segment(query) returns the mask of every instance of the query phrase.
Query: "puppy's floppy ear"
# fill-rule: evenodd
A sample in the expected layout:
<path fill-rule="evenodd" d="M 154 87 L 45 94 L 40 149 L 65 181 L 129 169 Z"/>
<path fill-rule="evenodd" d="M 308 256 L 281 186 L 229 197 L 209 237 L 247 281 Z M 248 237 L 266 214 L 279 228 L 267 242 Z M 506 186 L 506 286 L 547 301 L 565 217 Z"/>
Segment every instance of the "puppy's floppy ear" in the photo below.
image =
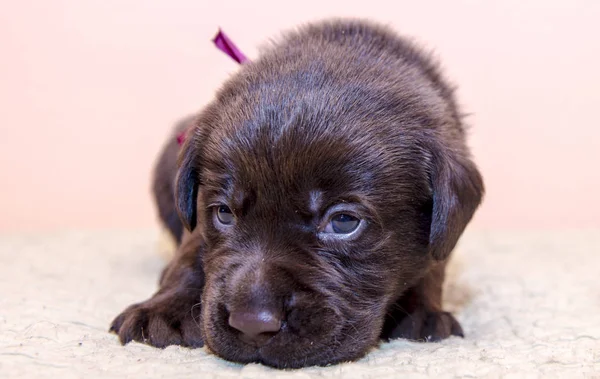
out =
<path fill-rule="evenodd" d="M 433 170 L 431 177 L 433 192 L 433 199 L 432 220 L 429 239 L 430 251 L 435 260 L 445 260 L 450 254 L 481 201 L 484 193 L 484 187 L 482 178 L 475 165 L 467 154 L 465 149 L 447 150 L 439 147 L 432 150 L 433 154 Z"/>
<path fill-rule="evenodd" d="M 191 231 L 196 227 L 197 217 L 197 202 L 198 188 L 200 184 L 200 174 L 199 155 L 197 150 L 196 137 L 191 131 L 182 148 L 180 153 L 178 167 L 179 165 L 175 186 L 175 199 L 177 211 L 182 222 L 187 230 Z"/>

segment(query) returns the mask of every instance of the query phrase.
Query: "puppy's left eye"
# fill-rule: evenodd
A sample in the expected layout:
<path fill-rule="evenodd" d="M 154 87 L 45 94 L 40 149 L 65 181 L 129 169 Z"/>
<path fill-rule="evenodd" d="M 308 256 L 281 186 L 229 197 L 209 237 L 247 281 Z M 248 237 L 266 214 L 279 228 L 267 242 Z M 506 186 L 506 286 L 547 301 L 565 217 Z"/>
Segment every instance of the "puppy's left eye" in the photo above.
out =
<path fill-rule="evenodd" d="M 234 220 L 234 216 L 231 210 L 228 206 L 225 205 L 215 206 L 214 209 L 215 215 L 218 222 L 223 225 L 230 225 L 232 224 Z"/>
<path fill-rule="evenodd" d="M 341 213 L 333 216 L 330 221 L 325 228 L 324 232 L 326 233 L 345 234 L 349 234 L 355 231 L 359 226 L 361 220 L 349 214 Z"/>

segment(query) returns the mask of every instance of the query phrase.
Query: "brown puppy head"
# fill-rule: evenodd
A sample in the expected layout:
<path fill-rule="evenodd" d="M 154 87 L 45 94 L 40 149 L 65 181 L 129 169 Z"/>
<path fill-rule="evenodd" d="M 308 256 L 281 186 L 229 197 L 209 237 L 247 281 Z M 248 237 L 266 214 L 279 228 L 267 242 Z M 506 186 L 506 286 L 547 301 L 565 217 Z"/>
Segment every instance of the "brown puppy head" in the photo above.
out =
<path fill-rule="evenodd" d="M 398 76 L 398 67 L 389 68 L 396 76 L 394 84 L 386 77 L 388 68 L 356 75 L 336 58 L 341 53 L 327 48 L 316 59 L 302 55 L 286 60 L 276 51 L 247 66 L 223 88 L 216 100 L 198 118 L 196 128 L 183 147 L 177 183 L 177 206 L 187 229 L 199 228 L 207 246 L 202 253 L 206 282 L 202 299 L 202 327 L 206 345 L 219 356 L 238 362 L 260 362 L 277 367 L 296 367 L 357 359 L 378 343 L 384 319 L 390 305 L 421 277 L 432 260 L 446 259 L 478 204 L 482 191 L 481 178 L 468 158 L 450 92 L 439 91 L 444 86 L 403 61 L 405 75 Z"/>

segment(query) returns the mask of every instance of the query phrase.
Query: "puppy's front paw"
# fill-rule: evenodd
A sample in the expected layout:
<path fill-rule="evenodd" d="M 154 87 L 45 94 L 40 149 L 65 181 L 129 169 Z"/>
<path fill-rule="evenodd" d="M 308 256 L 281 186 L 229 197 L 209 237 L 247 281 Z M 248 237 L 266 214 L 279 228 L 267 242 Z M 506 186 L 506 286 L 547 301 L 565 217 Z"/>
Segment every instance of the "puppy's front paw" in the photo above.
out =
<path fill-rule="evenodd" d="M 170 345 L 179 345 L 191 347 L 203 347 L 203 341 L 199 322 L 200 310 L 200 305 L 175 296 L 167 297 L 163 295 L 157 295 L 148 301 L 130 306 L 112 321 L 110 331 L 118 334 L 120 341 L 123 345 L 133 341 L 145 343 L 156 347 L 163 348 Z"/>
<path fill-rule="evenodd" d="M 395 329 L 391 332 L 390 339 L 401 338 L 424 342 L 437 342 L 447 338 L 452 335 L 461 337 L 465 337 L 461 326 L 451 313 L 447 312 L 430 312 L 419 308 L 417 311 L 405 317 Z"/>

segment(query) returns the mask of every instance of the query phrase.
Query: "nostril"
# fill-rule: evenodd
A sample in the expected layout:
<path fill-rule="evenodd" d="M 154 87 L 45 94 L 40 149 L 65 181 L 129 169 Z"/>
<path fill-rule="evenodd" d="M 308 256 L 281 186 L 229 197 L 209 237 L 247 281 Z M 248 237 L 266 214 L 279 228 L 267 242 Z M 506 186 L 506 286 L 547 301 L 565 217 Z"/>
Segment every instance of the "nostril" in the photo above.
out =
<path fill-rule="evenodd" d="M 248 338 L 254 342 L 257 343 L 265 339 L 265 337 L 271 337 L 281 329 L 281 319 L 277 314 L 268 310 L 237 310 L 230 313 L 228 322 L 231 327 L 240 331 Z"/>

